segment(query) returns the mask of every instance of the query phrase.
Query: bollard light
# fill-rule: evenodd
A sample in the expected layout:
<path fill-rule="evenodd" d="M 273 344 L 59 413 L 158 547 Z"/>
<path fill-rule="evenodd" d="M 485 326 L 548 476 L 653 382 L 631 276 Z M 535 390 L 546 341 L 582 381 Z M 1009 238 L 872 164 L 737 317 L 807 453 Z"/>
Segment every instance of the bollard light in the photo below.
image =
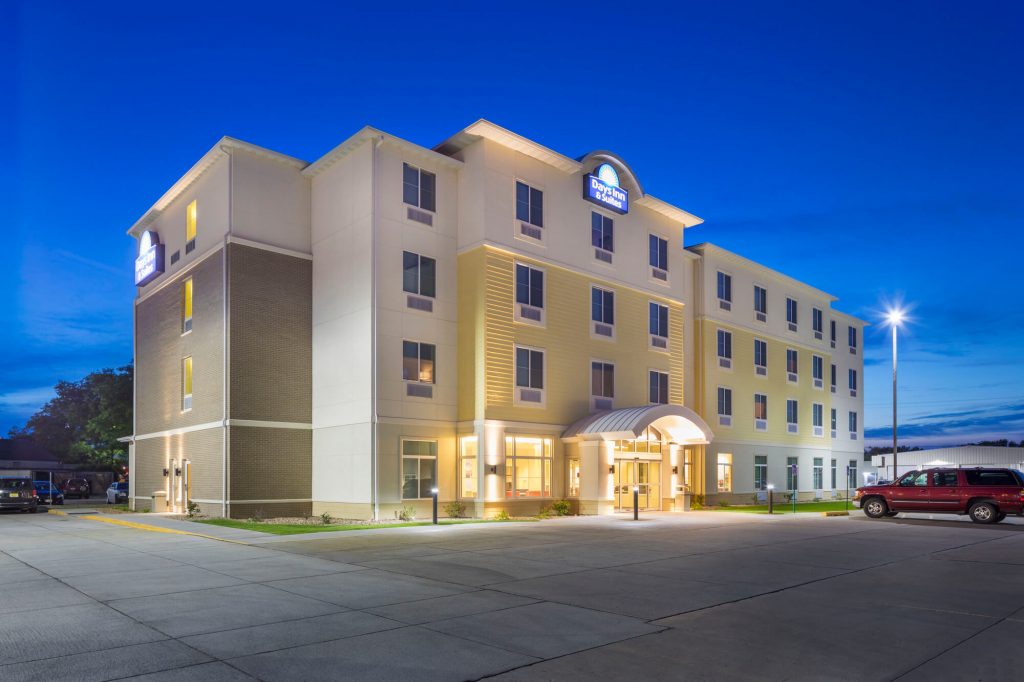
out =
<path fill-rule="evenodd" d="M 768 492 L 768 514 L 773 514 L 773 497 L 774 485 L 769 483 L 766 487 Z"/>
<path fill-rule="evenodd" d="M 434 525 L 438 525 L 438 496 L 439 490 L 436 486 L 431 489 L 432 499 L 432 521 Z"/>
<path fill-rule="evenodd" d="M 633 504 L 634 520 L 638 520 L 638 508 L 639 486 L 634 484 L 633 489 Z"/>

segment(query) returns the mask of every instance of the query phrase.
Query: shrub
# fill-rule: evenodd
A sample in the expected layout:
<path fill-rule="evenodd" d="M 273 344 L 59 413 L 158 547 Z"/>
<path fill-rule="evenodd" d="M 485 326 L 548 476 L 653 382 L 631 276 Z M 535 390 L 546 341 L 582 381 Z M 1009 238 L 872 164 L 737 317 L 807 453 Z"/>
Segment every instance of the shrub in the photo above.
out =
<path fill-rule="evenodd" d="M 330 525 L 332 518 L 328 512 L 324 512 L 320 515 L 320 519 L 323 525 Z"/>
<path fill-rule="evenodd" d="M 730 507 L 730 503 L 727 501 L 718 501 L 718 506 L 722 508 L 726 508 Z"/>
<path fill-rule="evenodd" d="M 398 512 L 399 519 L 403 521 L 410 521 L 415 520 L 416 516 L 416 511 L 414 507 L 405 506 L 402 510 Z"/>
<path fill-rule="evenodd" d="M 571 509 L 571 503 L 567 500 L 557 500 L 551 504 L 551 510 L 558 516 L 565 516 L 569 514 Z"/>
<path fill-rule="evenodd" d="M 264 520 L 264 514 L 262 508 L 255 510 L 253 514 L 248 520 L 249 523 L 262 523 Z"/>
<path fill-rule="evenodd" d="M 190 500 L 187 505 L 187 518 L 193 518 L 200 513 L 200 508 L 198 504 Z"/>
<path fill-rule="evenodd" d="M 695 510 L 704 508 L 705 504 L 705 498 L 703 494 L 696 494 L 692 496 L 691 505 L 691 509 Z"/>
<path fill-rule="evenodd" d="M 503 509 L 498 512 L 495 516 L 494 519 L 502 521 L 508 520 L 511 518 L 507 511 Z"/>
<path fill-rule="evenodd" d="M 445 503 L 443 508 L 448 518 L 459 518 L 465 513 L 465 504 L 460 501 L 450 501 L 452 502 Z"/>

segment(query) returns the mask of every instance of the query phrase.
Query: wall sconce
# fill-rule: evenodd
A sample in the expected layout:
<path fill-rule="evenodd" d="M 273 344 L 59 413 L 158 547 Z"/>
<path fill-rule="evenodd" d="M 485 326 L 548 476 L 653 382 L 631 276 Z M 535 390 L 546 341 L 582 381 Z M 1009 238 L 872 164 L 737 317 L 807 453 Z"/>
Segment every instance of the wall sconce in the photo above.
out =
<path fill-rule="evenodd" d="M 672 472 L 673 474 L 677 474 L 679 473 L 679 469 L 678 466 L 673 466 L 672 468 Z"/>
<path fill-rule="evenodd" d="M 490 473 L 492 474 L 496 474 L 497 472 L 497 466 L 495 465 L 491 465 L 490 468 Z"/>
<path fill-rule="evenodd" d="M 167 468 L 163 468 L 163 476 L 166 477 L 169 475 L 169 469 Z"/>
<path fill-rule="evenodd" d="M 180 477 L 182 472 L 181 473 L 181 469 L 176 467 L 175 470 L 175 475 L 176 477 Z"/>
<path fill-rule="evenodd" d="M 610 465 L 608 471 L 609 474 L 614 474 L 615 470 L 615 469 L 614 465 Z"/>

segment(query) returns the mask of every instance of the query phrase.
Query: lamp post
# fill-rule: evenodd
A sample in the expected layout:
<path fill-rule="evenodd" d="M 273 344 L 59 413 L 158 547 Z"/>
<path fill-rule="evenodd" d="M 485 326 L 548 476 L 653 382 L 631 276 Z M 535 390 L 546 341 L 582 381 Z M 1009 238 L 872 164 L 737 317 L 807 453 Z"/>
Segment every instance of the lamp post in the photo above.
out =
<path fill-rule="evenodd" d="M 439 491 L 437 487 L 431 488 L 432 500 L 432 523 L 437 526 L 438 523 L 438 493 Z"/>
<path fill-rule="evenodd" d="M 892 449 L 893 457 L 893 480 L 895 481 L 898 475 L 897 462 L 897 454 L 898 450 L 897 439 L 897 330 L 904 319 L 904 314 L 902 310 L 895 308 L 889 311 L 887 315 L 887 323 L 891 326 L 892 346 L 892 430 L 893 447 Z"/>
<path fill-rule="evenodd" d="M 638 503 L 639 489 L 639 485 L 633 485 L 633 516 L 634 520 L 638 520 Z"/>
<path fill-rule="evenodd" d="M 768 513 L 769 515 L 773 514 L 773 497 L 774 485 L 770 483 L 766 485 L 768 493 Z"/>
<path fill-rule="evenodd" d="M 847 511 L 849 510 L 850 492 L 851 482 L 850 478 L 851 469 L 849 465 L 847 465 L 846 469 L 847 491 L 845 507 Z"/>

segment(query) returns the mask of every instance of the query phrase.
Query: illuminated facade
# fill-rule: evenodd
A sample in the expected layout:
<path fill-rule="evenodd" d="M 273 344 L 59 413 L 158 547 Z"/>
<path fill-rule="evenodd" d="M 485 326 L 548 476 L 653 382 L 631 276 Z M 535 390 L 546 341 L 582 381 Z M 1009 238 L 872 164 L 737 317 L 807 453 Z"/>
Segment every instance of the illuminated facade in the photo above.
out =
<path fill-rule="evenodd" d="M 809 484 L 818 459 L 829 463 L 850 432 L 816 434 L 809 426 L 834 406 L 828 387 L 811 388 L 815 350 L 833 364 L 826 328 L 833 319 L 860 329 L 862 323 L 830 309 L 831 297 L 708 244 L 684 249 L 684 231 L 701 220 L 646 193 L 625 161 L 603 150 L 573 160 L 486 121 L 478 121 L 431 150 L 366 127 L 311 165 L 225 137 L 130 230 L 140 241 L 136 311 L 136 422 L 132 460 L 133 502 L 180 507 L 189 499 L 211 512 L 234 516 L 325 513 L 344 518 L 391 518 L 408 507 L 427 515 L 435 486 L 442 502 L 462 500 L 470 516 L 535 513 L 555 499 L 573 499 L 582 513 L 604 513 L 631 506 L 634 486 L 644 509 L 683 510 L 690 495 L 748 497 L 774 477 L 779 489 L 790 457 L 798 458 L 801 495 L 819 495 Z M 751 305 L 755 280 L 768 289 L 769 321 L 759 328 Z M 756 374 L 751 355 L 754 336 L 768 338 L 768 378 Z M 777 308 L 788 295 L 796 298 L 802 326 L 791 333 Z M 724 368 L 717 354 L 718 329 L 730 330 L 734 365 Z M 719 305 L 718 271 L 732 275 L 732 316 Z M 762 430 L 752 415 L 755 391 L 766 393 L 771 417 Z M 798 383 L 785 383 L 786 349 L 802 350 Z M 796 434 L 781 420 L 790 396 L 799 402 Z M 730 415 L 719 413 L 719 385 L 731 389 Z M 813 339 L 811 309 L 825 326 L 825 339 Z M 842 368 L 862 365 L 859 352 L 841 358 Z M 765 477 L 754 474 L 763 457 L 768 461 Z M 860 422 L 848 422 L 859 443 Z M 151 251 L 158 243 L 169 261 Z"/>

